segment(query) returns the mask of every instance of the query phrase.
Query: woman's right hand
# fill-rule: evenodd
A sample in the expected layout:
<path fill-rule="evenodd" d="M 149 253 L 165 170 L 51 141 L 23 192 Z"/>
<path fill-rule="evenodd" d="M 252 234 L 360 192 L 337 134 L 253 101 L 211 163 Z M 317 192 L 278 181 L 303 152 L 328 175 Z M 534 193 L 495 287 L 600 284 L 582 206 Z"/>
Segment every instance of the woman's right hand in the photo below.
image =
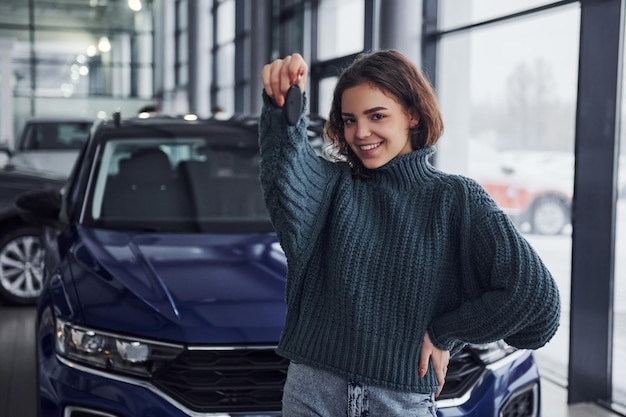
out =
<path fill-rule="evenodd" d="M 285 96 L 291 84 L 297 84 L 302 92 L 304 92 L 308 69 L 308 65 L 300 54 L 295 53 L 281 59 L 277 59 L 264 66 L 262 72 L 262 80 L 266 94 L 275 102 L 278 107 L 282 107 L 285 102 Z"/>
<path fill-rule="evenodd" d="M 450 358 L 450 352 L 445 350 L 438 349 L 432 342 L 427 332 L 424 336 L 419 365 L 419 376 L 424 377 L 427 371 L 429 361 L 431 362 L 439 384 L 439 389 L 434 396 L 438 397 L 443 388 Z"/>

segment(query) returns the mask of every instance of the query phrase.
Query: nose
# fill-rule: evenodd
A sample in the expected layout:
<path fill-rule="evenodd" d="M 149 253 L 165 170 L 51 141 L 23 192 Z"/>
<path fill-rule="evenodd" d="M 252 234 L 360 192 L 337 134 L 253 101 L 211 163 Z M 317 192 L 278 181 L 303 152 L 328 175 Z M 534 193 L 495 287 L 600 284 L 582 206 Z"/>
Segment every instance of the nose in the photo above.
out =
<path fill-rule="evenodd" d="M 367 123 L 361 122 L 362 123 L 357 123 L 356 133 L 356 137 L 360 139 L 364 139 L 370 136 L 371 132 Z"/>

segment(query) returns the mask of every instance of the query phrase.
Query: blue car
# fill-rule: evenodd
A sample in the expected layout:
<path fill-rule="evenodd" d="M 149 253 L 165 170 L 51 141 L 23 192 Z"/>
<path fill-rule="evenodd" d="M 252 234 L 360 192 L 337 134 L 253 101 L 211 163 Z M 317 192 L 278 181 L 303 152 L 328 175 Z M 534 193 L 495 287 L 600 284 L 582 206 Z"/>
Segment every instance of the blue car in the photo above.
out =
<path fill-rule="evenodd" d="M 122 120 L 120 116 L 98 123 L 94 128 L 65 186 L 61 189 L 24 193 L 16 203 L 25 220 L 46 227 L 41 239 L 46 251 L 44 288 L 37 305 L 38 408 L 40 417 L 85 417 L 280 416 L 282 390 L 289 362 L 274 352 L 285 316 L 284 293 L 287 264 L 266 212 L 258 178 L 257 119 L 239 116 L 228 120 L 191 120 L 163 116 Z M 439 416 L 526 417 L 539 416 L 539 375 L 531 352 L 514 349 L 501 342 L 468 347 L 451 359 L 445 388 L 438 400 Z M 323 120 L 311 117 L 310 134 L 312 145 L 319 146 Z"/>

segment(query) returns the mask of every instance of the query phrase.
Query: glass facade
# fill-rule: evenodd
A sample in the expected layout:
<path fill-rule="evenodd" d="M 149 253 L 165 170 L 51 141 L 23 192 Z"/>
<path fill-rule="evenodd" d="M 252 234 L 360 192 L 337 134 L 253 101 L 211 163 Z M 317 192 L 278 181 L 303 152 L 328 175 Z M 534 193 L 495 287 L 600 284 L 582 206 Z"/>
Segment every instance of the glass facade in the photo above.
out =
<path fill-rule="evenodd" d="M 485 26 L 443 37 L 439 45 L 437 88 L 446 128 L 437 153 L 437 164 L 443 170 L 467 175 L 477 180 L 512 219 L 539 253 L 557 281 L 562 295 L 562 324 L 555 338 L 536 355 L 545 374 L 552 374 L 559 382 L 567 379 L 569 296 L 571 256 L 571 210 L 574 175 L 574 136 L 577 84 L 578 38 L 580 11 L 576 5 L 506 22 Z M 474 7 L 478 2 L 468 3 L 460 8 L 443 8 L 443 20 L 463 20 L 476 14 Z"/>
<path fill-rule="evenodd" d="M 235 106 L 234 100 L 235 82 L 235 46 L 232 42 L 224 45 L 217 49 L 216 58 L 216 64 L 217 106 L 224 111 L 231 112 L 234 110 Z"/>
<path fill-rule="evenodd" d="M 235 0 L 225 0 L 220 2 L 216 3 L 216 18 L 217 22 L 216 31 L 216 43 L 219 45 L 230 43 L 234 40 L 235 34 Z"/>
<path fill-rule="evenodd" d="M 151 2 L 143 2 L 142 10 L 131 10 L 125 1 L 68 1 L 59 4 L 43 0 L 30 2 L 1 2 L 0 7 L 0 37 L 10 39 L 12 43 L 11 57 L 14 129 L 13 138 L 19 133 L 26 117 L 45 115 L 79 115 L 96 118 L 100 115 L 109 114 L 117 108 L 133 113 L 153 96 L 152 75 L 152 17 Z M 88 98 L 91 103 L 83 105 Z"/>
<path fill-rule="evenodd" d="M 175 81 L 176 85 L 185 85 L 188 83 L 189 67 L 189 4 L 188 0 L 178 0 L 176 3 L 175 52 L 176 50 Z"/>
<path fill-rule="evenodd" d="M 448 30 L 457 27 L 471 25 L 482 21 L 501 18 L 512 14 L 525 12 L 531 9 L 549 5 L 555 3 L 561 3 L 561 1 L 549 0 L 530 0 L 508 1 L 478 0 L 439 0 L 439 7 L 442 12 L 440 15 L 439 26 L 441 30 Z M 456 13 L 460 9 L 467 9 L 469 5 L 470 13 Z"/>
<path fill-rule="evenodd" d="M 317 31 L 318 35 L 318 52 L 317 59 L 322 60 L 339 57 L 362 51 L 364 48 L 365 2 L 361 0 L 348 0 L 344 1 L 326 0 L 321 0 L 318 11 L 319 15 L 318 18 L 319 26 Z"/>

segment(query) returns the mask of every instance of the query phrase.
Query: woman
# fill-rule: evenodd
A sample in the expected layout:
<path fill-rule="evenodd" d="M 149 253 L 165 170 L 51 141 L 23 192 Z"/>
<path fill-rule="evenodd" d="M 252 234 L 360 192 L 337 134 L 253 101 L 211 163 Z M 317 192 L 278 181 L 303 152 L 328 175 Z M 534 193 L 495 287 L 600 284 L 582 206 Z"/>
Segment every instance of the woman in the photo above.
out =
<path fill-rule="evenodd" d="M 260 122 L 261 177 L 266 203 L 288 262 L 286 297 L 287 315 L 277 353 L 291 360 L 283 397 L 283 416 L 436 416 L 435 398 L 444 385 L 449 358 L 467 343 L 487 343 L 501 339 L 518 348 L 537 349 L 549 341 L 559 327 L 560 305 L 557 285 L 538 255 L 475 180 L 439 171 L 428 162 L 444 129 L 434 92 L 422 73 L 403 55 L 390 49 L 360 55 L 338 78 L 325 132 L 332 145 L 331 158 L 319 158 L 307 142 L 305 111 L 296 126 L 288 126 L 281 113 L 288 87 L 296 83 L 303 92 L 309 66 L 298 53 L 273 61 L 262 69 L 264 105 Z"/>

